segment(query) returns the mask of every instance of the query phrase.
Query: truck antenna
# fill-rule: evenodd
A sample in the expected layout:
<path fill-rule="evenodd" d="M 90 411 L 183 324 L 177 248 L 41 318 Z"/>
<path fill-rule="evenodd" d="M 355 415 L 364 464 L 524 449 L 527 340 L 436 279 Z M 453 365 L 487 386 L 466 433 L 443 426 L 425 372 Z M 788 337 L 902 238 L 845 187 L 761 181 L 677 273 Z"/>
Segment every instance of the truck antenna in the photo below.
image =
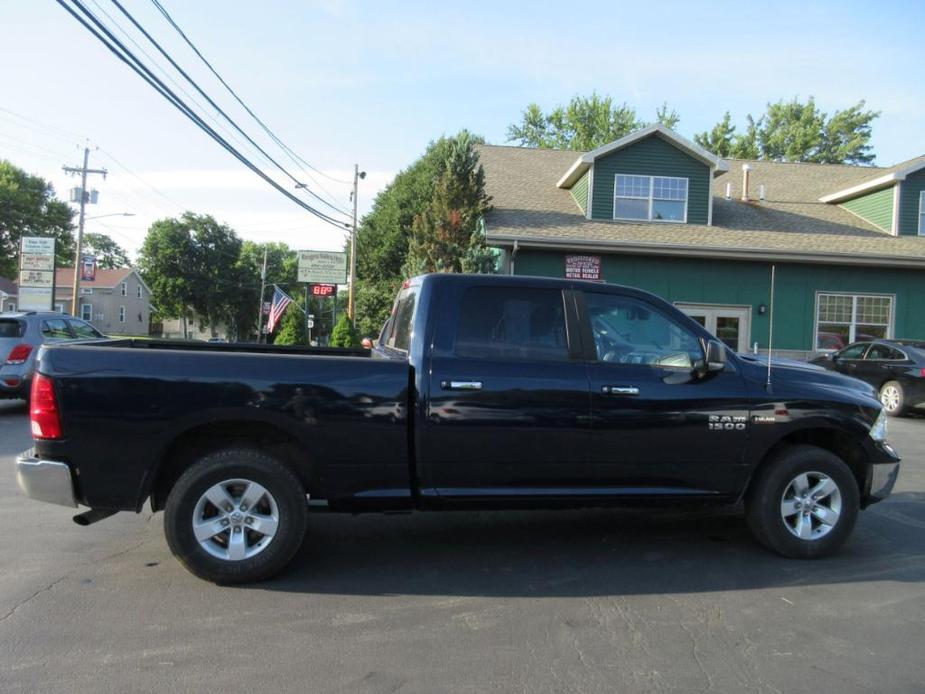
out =
<path fill-rule="evenodd" d="M 770 299 L 769 320 L 769 337 L 768 346 L 767 369 L 767 376 L 766 387 L 770 388 L 771 384 L 772 362 L 773 321 L 774 313 L 775 283 L 775 278 L 776 266 L 772 263 L 771 268 Z"/>

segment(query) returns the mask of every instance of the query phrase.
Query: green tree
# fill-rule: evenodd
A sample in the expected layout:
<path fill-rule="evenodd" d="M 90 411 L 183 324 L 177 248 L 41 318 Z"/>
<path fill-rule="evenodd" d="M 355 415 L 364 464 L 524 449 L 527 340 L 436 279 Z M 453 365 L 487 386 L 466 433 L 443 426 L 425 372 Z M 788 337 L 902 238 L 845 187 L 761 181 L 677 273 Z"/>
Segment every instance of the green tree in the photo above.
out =
<path fill-rule="evenodd" d="M 566 106 L 558 105 L 546 114 L 536 103 L 528 105 L 521 117 L 521 122 L 509 125 L 506 140 L 528 147 L 591 150 L 620 138 L 649 124 L 637 117 L 636 110 L 626 104 L 616 105 L 611 96 L 601 97 L 596 92 L 587 97 L 575 96 Z M 656 122 L 660 122 L 670 128 L 675 128 L 680 120 L 679 115 L 665 103 L 656 110 Z"/>
<path fill-rule="evenodd" d="M 730 112 L 726 111 L 721 121 L 714 126 L 712 130 L 699 133 L 694 136 L 694 141 L 699 145 L 712 152 L 720 157 L 731 157 L 733 149 L 736 126 L 732 125 Z"/>
<path fill-rule="evenodd" d="M 737 135 L 728 112 L 712 130 L 694 136 L 697 142 L 720 156 L 778 161 L 859 164 L 871 164 L 875 159 L 870 142 L 873 122 L 880 113 L 866 109 L 863 100 L 845 110 L 836 111 L 831 117 L 818 108 L 811 96 L 805 103 L 795 99 L 767 104 L 766 112 L 756 119 L 749 113 L 745 132 Z"/>
<path fill-rule="evenodd" d="M 227 226 L 219 223 L 211 216 L 186 212 L 179 218 L 162 219 L 153 223 L 148 232 L 138 257 L 138 267 L 152 291 L 152 303 L 159 317 L 183 317 L 195 310 L 204 326 L 214 326 L 223 321 L 232 322 L 237 295 L 252 278 L 245 279 L 238 266 L 242 243 L 234 231 Z"/>
<path fill-rule="evenodd" d="M 243 240 L 234 273 L 240 284 L 240 291 L 228 299 L 231 307 L 229 325 L 233 333 L 240 339 L 250 338 L 257 335 L 257 323 L 264 250 L 267 251 L 267 289 L 264 300 L 268 300 L 272 295 L 272 284 L 278 284 L 291 295 L 296 286 L 297 276 L 297 254 L 284 243 L 259 243 Z"/>
<path fill-rule="evenodd" d="M 127 251 L 123 248 L 109 236 L 101 233 L 85 233 L 83 237 L 83 249 L 84 253 L 95 256 L 99 267 L 103 269 L 113 269 L 131 266 Z"/>
<path fill-rule="evenodd" d="M 42 178 L 28 174 L 7 160 L 0 160 L 0 276 L 16 277 L 20 250 L 20 239 L 24 236 L 53 236 L 56 240 L 56 261 L 59 266 L 72 265 L 74 252 L 73 223 L 74 211 L 65 203 L 56 199 L 53 186 Z"/>
<path fill-rule="evenodd" d="M 360 338 L 348 316 L 344 313 L 342 314 L 332 332 L 330 342 L 330 346 L 335 347 L 356 347 L 360 346 Z"/>
<path fill-rule="evenodd" d="M 357 284 L 356 297 L 357 327 L 363 335 L 377 336 L 389 313 L 396 294 L 404 278 L 403 271 L 415 218 L 423 212 L 433 197 L 436 183 L 445 166 L 454 138 L 443 137 L 430 143 L 421 157 L 396 175 L 392 182 L 376 196 L 370 212 L 361 219 L 357 235 Z M 473 142 L 480 140 L 472 135 Z"/>
<path fill-rule="evenodd" d="M 431 201 L 414 219 L 404 274 L 410 276 L 431 272 L 490 272 L 495 265 L 491 250 L 487 248 L 481 223 L 483 216 L 490 208 L 490 199 L 485 192 L 484 172 L 474 148 L 474 138 L 464 130 L 450 142 L 442 172 L 437 179 Z"/>
<path fill-rule="evenodd" d="M 291 303 L 287 308 L 282 318 L 279 331 L 273 341 L 273 344 L 280 345 L 308 345 L 308 340 L 305 314 L 296 306 Z"/>

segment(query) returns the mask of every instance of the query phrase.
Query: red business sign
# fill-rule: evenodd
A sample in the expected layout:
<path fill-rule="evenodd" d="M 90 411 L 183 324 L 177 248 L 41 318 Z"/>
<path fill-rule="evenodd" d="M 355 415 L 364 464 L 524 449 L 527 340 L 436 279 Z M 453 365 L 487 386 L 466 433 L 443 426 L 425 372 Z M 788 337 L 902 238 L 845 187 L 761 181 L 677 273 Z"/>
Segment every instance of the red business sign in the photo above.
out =
<path fill-rule="evenodd" d="M 310 287 L 311 295 L 321 297 L 336 296 L 337 292 L 337 284 L 312 284 Z"/>
<path fill-rule="evenodd" d="M 601 278 L 601 257 L 590 255 L 567 255 L 565 258 L 565 278 L 570 279 L 590 280 L 599 281 Z"/>

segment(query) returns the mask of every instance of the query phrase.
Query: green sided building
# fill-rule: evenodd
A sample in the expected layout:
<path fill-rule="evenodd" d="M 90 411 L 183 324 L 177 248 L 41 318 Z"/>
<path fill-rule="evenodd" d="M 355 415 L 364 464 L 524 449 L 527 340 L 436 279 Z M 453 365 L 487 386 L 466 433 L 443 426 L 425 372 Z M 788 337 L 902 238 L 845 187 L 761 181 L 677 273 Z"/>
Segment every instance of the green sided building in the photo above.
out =
<path fill-rule="evenodd" d="M 630 285 L 656 293 L 675 304 L 737 351 L 767 350 L 770 329 L 772 267 L 775 273 L 773 347 L 775 354 L 801 358 L 836 349 L 856 340 L 889 337 L 925 339 L 925 155 L 890 168 L 721 159 L 663 126 L 653 125 L 588 153 L 485 145 L 478 148 L 494 208 L 484 219 L 488 244 L 501 250 L 504 273 L 578 278 Z"/>

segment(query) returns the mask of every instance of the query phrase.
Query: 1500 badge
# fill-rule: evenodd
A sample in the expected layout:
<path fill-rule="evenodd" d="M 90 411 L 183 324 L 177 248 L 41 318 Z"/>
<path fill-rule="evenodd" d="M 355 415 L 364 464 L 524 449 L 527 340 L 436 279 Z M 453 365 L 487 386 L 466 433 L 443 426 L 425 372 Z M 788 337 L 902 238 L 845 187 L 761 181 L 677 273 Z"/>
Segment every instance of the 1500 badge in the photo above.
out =
<path fill-rule="evenodd" d="M 708 427 L 710 430 L 723 431 L 745 430 L 747 421 L 747 416 L 719 415 L 709 415 L 708 422 Z"/>

